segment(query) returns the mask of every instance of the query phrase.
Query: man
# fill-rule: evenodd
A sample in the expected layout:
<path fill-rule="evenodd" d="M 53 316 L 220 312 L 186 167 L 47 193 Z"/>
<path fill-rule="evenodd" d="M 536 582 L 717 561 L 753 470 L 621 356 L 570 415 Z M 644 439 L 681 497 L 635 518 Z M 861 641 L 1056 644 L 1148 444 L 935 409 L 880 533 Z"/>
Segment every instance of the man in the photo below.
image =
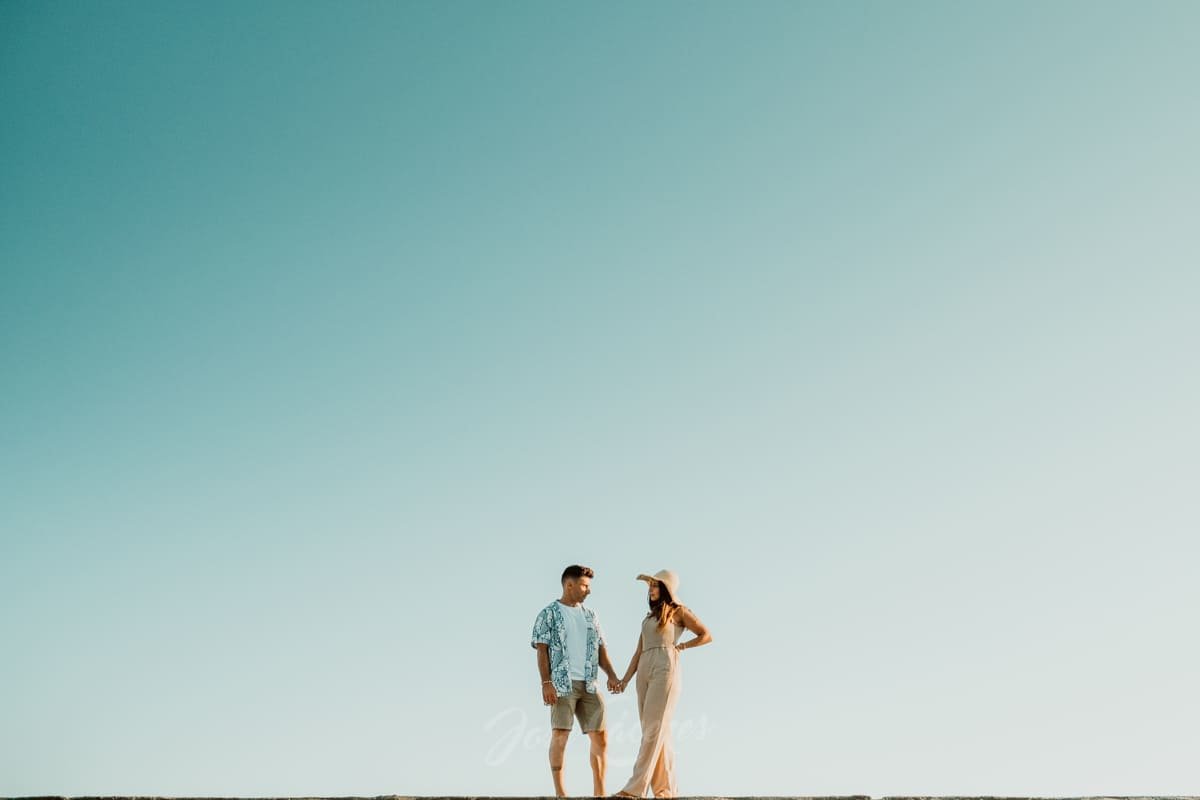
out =
<path fill-rule="evenodd" d="M 609 658 L 604 637 L 595 613 L 581 604 L 590 593 L 590 580 L 595 575 L 591 568 L 571 564 L 561 575 L 562 596 L 539 612 L 533 627 L 531 646 L 536 649 L 543 704 L 551 707 L 551 737 L 549 759 L 556 797 L 566 797 L 562 773 L 565 748 L 575 717 L 579 720 L 581 730 L 591 738 L 590 757 L 595 797 L 605 796 L 606 744 L 605 705 L 596 687 L 597 665 L 608 675 L 607 687 L 611 693 L 619 690 L 618 676 Z"/>

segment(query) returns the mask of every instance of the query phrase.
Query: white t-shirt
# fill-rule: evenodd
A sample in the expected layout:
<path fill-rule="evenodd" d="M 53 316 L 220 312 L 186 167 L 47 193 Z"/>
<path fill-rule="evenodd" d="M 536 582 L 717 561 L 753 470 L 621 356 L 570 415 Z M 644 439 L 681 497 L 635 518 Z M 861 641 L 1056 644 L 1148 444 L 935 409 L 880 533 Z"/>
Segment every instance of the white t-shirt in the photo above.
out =
<path fill-rule="evenodd" d="M 565 624 L 567 659 L 570 679 L 574 681 L 583 681 L 585 674 L 585 662 L 587 650 L 587 622 L 582 606 L 569 606 L 558 601 Z"/>

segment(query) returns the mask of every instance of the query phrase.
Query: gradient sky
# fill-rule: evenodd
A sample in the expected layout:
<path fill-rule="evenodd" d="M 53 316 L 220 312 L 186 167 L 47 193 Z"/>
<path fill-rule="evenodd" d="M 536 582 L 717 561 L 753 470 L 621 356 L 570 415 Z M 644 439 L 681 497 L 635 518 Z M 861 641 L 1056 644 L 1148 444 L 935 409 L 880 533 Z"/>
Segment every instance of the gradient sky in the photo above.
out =
<path fill-rule="evenodd" d="M 645 597 L 635 574 L 670 567 L 716 641 L 687 655 L 676 732 L 681 792 L 708 795 L 1197 794 L 1200 409 L 1200 158 L 1200 4 L 1154 2 L 954 3 L 16 2 L 0 2 L 0 665 L 0 795 L 524 795 L 548 793 L 547 727 L 529 631 L 569 562 L 595 568 L 592 597 L 622 670 L 632 652 Z M 638 735 L 633 692 L 609 699 L 612 792 L 627 779 Z M 590 792 L 585 740 L 576 732 L 567 751 L 567 790 Z"/>

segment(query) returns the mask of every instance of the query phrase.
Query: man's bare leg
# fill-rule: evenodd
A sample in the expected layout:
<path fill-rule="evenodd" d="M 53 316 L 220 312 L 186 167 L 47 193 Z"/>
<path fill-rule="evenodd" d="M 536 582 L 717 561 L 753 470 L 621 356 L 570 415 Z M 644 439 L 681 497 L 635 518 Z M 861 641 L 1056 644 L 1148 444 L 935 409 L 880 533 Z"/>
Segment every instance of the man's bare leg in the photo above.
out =
<path fill-rule="evenodd" d="M 552 729 L 549 753 L 549 759 L 556 797 L 566 797 L 563 779 L 563 766 L 565 749 L 570 730 Z"/>
<path fill-rule="evenodd" d="M 591 742 L 590 753 L 590 761 L 593 774 L 594 791 L 592 796 L 599 797 L 605 797 L 606 755 L 607 738 L 606 731 L 593 731 L 588 733 Z"/>

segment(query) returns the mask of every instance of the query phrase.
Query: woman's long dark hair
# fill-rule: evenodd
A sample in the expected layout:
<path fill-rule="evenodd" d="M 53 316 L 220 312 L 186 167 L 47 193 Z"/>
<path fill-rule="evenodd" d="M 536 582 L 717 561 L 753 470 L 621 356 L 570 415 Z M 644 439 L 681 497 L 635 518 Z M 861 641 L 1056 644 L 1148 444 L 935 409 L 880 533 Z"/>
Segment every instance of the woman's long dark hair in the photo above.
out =
<path fill-rule="evenodd" d="M 649 586 L 648 590 L 648 602 L 650 610 L 648 616 L 656 617 L 658 621 L 656 626 L 660 629 L 664 628 L 675 610 L 679 605 L 674 601 L 668 588 L 664 582 L 658 582 L 659 597 L 657 601 L 649 600 Z"/>

